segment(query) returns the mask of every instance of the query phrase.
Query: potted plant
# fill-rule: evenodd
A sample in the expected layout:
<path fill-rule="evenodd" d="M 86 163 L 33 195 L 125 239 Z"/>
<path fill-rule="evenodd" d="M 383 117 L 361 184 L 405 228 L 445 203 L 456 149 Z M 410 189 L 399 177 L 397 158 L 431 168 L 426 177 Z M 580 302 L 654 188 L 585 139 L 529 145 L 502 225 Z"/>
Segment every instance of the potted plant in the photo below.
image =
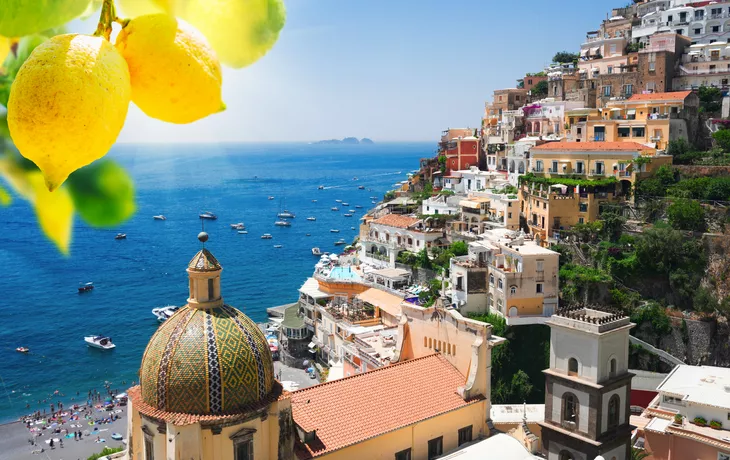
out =
<path fill-rule="evenodd" d="M 720 421 L 716 420 L 712 420 L 709 424 L 711 428 L 715 429 L 717 430 L 722 429 L 722 424 Z"/>
<path fill-rule="evenodd" d="M 683 420 L 683 416 L 680 414 L 675 414 L 674 417 L 674 423 L 678 425 L 681 425 Z"/>
<path fill-rule="evenodd" d="M 707 424 L 707 420 L 700 416 L 694 418 L 694 423 L 699 426 L 706 426 Z"/>

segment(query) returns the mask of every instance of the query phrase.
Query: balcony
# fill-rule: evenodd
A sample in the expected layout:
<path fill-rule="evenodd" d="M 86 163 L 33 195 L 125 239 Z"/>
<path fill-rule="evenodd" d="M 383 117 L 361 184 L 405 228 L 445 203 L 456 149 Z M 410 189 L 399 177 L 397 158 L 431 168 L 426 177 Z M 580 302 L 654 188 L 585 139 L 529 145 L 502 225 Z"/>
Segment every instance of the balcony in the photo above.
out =
<path fill-rule="evenodd" d="M 601 170 L 592 169 L 590 173 L 590 175 L 595 176 L 603 176 L 605 175 L 605 171 Z"/>

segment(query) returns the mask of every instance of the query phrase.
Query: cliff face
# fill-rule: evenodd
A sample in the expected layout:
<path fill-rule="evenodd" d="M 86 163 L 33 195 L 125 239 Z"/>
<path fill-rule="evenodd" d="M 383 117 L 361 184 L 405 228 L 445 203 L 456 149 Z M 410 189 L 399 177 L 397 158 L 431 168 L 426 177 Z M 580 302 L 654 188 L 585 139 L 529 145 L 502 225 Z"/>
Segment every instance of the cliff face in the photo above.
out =
<path fill-rule="evenodd" d="M 692 365 L 707 365 L 723 367 L 730 367 L 730 326 L 725 318 L 721 318 L 716 321 L 699 321 L 687 319 L 671 318 L 671 333 L 657 337 L 649 322 L 638 325 L 635 331 L 636 337 L 649 343 Z"/>

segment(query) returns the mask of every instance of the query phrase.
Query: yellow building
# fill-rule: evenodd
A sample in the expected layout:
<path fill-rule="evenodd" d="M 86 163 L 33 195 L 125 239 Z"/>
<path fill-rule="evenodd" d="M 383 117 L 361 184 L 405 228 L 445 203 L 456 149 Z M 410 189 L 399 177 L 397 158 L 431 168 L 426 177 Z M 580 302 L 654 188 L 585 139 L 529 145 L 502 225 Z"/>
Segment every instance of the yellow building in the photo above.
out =
<path fill-rule="evenodd" d="M 616 204 L 631 198 L 634 183 L 641 178 L 651 176 L 661 165 L 671 165 L 672 157 L 667 155 L 658 155 L 655 149 L 633 142 L 553 142 L 534 147 L 531 151 L 530 173 L 521 177 L 520 206 L 532 233 L 543 241 L 554 236 L 556 231 L 566 230 L 577 224 L 596 220 L 605 204 Z"/>
<path fill-rule="evenodd" d="M 566 112 L 566 123 L 570 128 L 569 140 L 584 142 L 635 142 L 653 146 L 660 150 L 665 150 L 668 146 L 669 141 L 681 138 L 688 139 L 691 135 L 691 123 L 688 125 L 688 119 L 697 117 L 699 102 L 698 96 L 691 91 L 678 91 L 665 93 L 635 94 L 628 99 L 609 101 L 604 109 L 577 109 Z"/>
<path fill-rule="evenodd" d="M 220 275 L 223 268 L 205 247 L 188 263 L 189 302 L 158 328 L 147 346 L 140 367 L 140 385 L 130 389 L 128 448 L 125 458 L 136 460 L 285 460 L 317 458 L 336 459 L 429 459 L 489 436 L 491 348 L 505 340 L 491 335 L 491 325 L 464 318 L 453 310 L 404 306 L 400 321 L 395 364 L 287 394 L 274 376 L 274 367 L 266 339 L 257 325 L 241 312 L 225 304 L 221 295 Z M 207 242 L 208 234 L 200 233 L 199 240 Z"/>

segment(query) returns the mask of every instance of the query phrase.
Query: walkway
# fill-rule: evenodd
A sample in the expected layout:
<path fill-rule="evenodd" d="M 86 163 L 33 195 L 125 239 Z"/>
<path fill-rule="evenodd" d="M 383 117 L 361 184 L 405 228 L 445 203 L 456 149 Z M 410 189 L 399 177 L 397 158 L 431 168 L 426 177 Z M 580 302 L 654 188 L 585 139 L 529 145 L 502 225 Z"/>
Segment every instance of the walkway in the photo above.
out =
<path fill-rule="evenodd" d="M 665 351 L 659 349 L 633 336 L 630 336 L 630 342 L 634 344 L 639 345 L 643 348 L 654 354 L 658 356 L 660 360 L 672 366 L 675 366 L 681 364 L 686 364 L 681 360 Z"/>

